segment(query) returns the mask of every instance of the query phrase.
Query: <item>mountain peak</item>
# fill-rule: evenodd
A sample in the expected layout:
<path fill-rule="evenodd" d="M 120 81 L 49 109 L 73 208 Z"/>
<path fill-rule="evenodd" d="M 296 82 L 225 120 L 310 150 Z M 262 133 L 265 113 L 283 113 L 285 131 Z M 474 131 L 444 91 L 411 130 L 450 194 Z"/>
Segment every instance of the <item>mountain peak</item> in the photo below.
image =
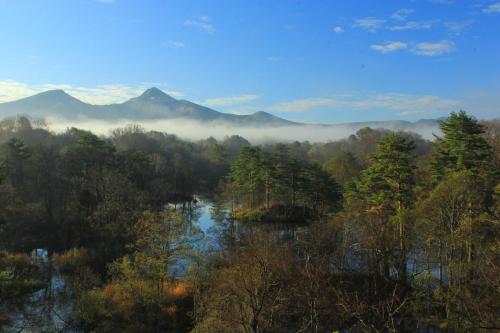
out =
<path fill-rule="evenodd" d="M 37 94 L 40 96 L 46 96 L 63 97 L 73 97 L 64 91 L 65 90 L 59 89 L 53 89 L 55 90 L 50 90 Z"/>
<path fill-rule="evenodd" d="M 263 119 L 276 119 L 279 118 L 267 112 L 263 111 L 258 111 L 248 115 L 254 118 Z"/>
<path fill-rule="evenodd" d="M 35 101 L 38 103 L 62 103 L 66 102 L 71 103 L 84 103 L 72 96 L 63 90 L 59 89 L 50 90 L 43 92 L 37 94 L 29 97 L 24 98 L 24 100 L 30 100 Z"/>
<path fill-rule="evenodd" d="M 268 115 L 272 116 L 272 115 L 264 111 L 257 111 L 252 114 L 253 115 L 263 115 L 268 116 Z"/>
<path fill-rule="evenodd" d="M 297 123 L 280 118 L 274 115 L 264 111 L 258 111 L 253 113 L 246 116 L 247 120 L 251 121 L 251 122 L 259 124 L 276 125 L 295 125 L 299 123 Z"/>
<path fill-rule="evenodd" d="M 173 99 L 172 97 L 165 93 L 161 90 L 160 89 L 155 87 L 151 87 L 143 92 L 139 98 L 144 99 L 163 99 L 167 98 L 169 99 Z"/>

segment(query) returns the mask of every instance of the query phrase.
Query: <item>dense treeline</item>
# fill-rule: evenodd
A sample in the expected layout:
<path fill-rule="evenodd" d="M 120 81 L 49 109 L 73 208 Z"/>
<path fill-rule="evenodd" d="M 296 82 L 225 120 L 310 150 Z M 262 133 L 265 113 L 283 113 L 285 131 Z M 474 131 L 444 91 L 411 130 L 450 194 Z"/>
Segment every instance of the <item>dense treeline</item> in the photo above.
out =
<path fill-rule="evenodd" d="M 274 222 L 281 217 L 285 220 L 304 220 L 310 211 L 316 219 L 321 219 L 329 211 L 338 206 L 341 196 L 340 187 L 328 172 L 322 169 L 320 165 L 291 157 L 288 147 L 282 143 L 264 150 L 258 147 L 246 147 L 241 150 L 237 159 L 232 163 L 227 190 L 231 198 L 238 203 L 243 202 L 244 206 L 252 208 L 262 206 L 263 212 L 268 214 L 264 217 Z M 260 215 L 259 220 L 264 218 Z"/>
<path fill-rule="evenodd" d="M 61 134 L 55 135 L 40 127 L 34 127 L 27 118 L 5 119 L 0 125 L 1 167 L 2 233 L 11 237 L 1 237 L 0 244 L 3 248 L 15 251 L 46 247 L 50 252 L 102 242 L 108 245 L 113 244 L 115 237 L 127 237 L 127 226 L 135 222 L 143 210 L 160 210 L 166 203 L 181 203 L 191 200 L 195 193 L 211 191 L 218 183 L 219 178 L 226 173 L 228 168 L 217 149 L 219 145 L 209 141 L 195 144 L 180 140 L 174 136 L 153 132 L 147 133 L 137 126 L 114 130 L 109 138 L 101 138 L 89 132 L 72 128 Z M 233 137 L 223 142 L 229 146 L 249 144 L 241 138 Z M 127 244 L 130 238 L 116 239 L 117 246 Z M 119 255 L 123 249 L 117 249 Z"/>
<path fill-rule="evenodd" d="M 13 329 L 12 308 L 41 301 L 29 295 L 47 285 L 55 272 L 63 276 L 71 301 L 70 314 L 64 318 L 64 329 L 105 332 L 320 332 L 351 329 L 372 332 L 421 331 L 492 332 L 500 330 L 499 232 L 500 228 L 500 125 L 498 120 L 480 123 L 463 112 L 453 113 L 440 124 L 442 133 L 433 143 L 413 134 L 366 128 L 341 141 L 324 143 L 300 142 L 254 146 L 238 135 L 219 142 L 212 138 L 194 144 L 159 132 L 147 132 L 136 126 L 115 130 L 106 138 L 73 128 L 61 134 L 52 133 L 39 123 L 24 118 L 6 119 L 0 125 L 0 328 Z M 185 215 L 190 215 L 198 194 L 211 193 L 215 198 L 213 213 L 223 226 L 216 249 L 203 251 L 193 248 L 186 237 Z M 34 249 L 47 249 L 50 261 L 36 260 L 27 255 Z M 189 270 L 179 273 L 174 267 L 190 262 Z M 27 315 L 25 322 L 35 321 Z"/>

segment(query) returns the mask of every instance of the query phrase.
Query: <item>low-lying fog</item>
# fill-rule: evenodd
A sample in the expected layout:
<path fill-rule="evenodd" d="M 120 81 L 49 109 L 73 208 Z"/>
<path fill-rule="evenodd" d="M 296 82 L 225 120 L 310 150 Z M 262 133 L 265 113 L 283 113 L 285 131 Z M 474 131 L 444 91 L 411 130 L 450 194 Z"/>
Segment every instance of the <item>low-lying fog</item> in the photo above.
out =
<path fill-rule="evenodd" d="M 232 135 L 239 135 L 254 143 L 273 141 L 279 141 L 283 142 L 296 141 L 325 142 L 339 140 L 357 132 L 361 128 L 366 126 L 359 124 L 313 125 L 266 127 L 237 126 L 233 124 L 218 122 L 203 123 L 190 120 L 180 119 L 146 120 L 140 121 L 123 119 L 115 121 L 110 121 L 90 119 L 72 120 L 66 120 L 51 117 L 46 119 L 46 123 L 50 130 L 57 132 L 62 132 L 71 127 L 89 130 L 97 134 L 108 135 L 112 129 L 125 127 L 132 124 L 137 124 L 146 130 L 158 131 L 176 135 L 181 138 L 191 140 L 199 140 L 213 137 L 219 140 Z M 434 133 L 438 133 L 437 126 L 414 125 L 410 131 L 420 134 L 423 138 L 432 139 Z M 397 128 L 383 127 L 392 130 L 400 130 Z"/>

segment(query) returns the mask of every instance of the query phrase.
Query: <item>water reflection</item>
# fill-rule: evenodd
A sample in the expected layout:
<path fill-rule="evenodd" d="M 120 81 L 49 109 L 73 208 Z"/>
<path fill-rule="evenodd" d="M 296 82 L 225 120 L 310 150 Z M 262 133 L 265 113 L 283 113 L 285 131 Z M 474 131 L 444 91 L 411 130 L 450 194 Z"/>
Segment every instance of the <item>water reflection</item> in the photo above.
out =
<path fill-rule="evenodd" d="M 67 287 L 64 278 L 59 272 L 57 266 L 49 257 L 47 249 L 37 249 L 32 252 L 32 260 L 39 268 L 39 279 L 46 281 L 46 286 L 35 292 L 25 300 L 23 300 L 22 305 L 8 309 L 7 312 L 11 320 L 11 325 L 2 328 L 7 332 L 31 333 L 42 332 L 61 332 L 78 333 L 81 331 L 73 328 L 72 315 L 74 307 L 74 303 L 71 290 Z"/>
<path fill-rule="evenodd" d="M 40 273 L 46 282 L 46 287 L 35 292 L 20 306 L 10 308 L 7 312 L 12 321 L 11 325 L 3 328 L 4 332 L 30 333 L 41 332 L 61 332 L 78 333 L 83 332 L 75 328 L 72 314 L 75 306 L 74 294 L 71 287 L 71 281 L 67 280 L 59 270 L 56 263 L 50 259 L 47 249 L 35 249 L 32 254 L 33 261 L 40 267 Z M 197 200 L 180 205 L 167 207 L 175 210 L 181 216 L 181 237 L 176 241 L 180 244 L 189 244 L 190 250 L 182 257 L 174 261 L 170 268 L 170 273 L 175 276 L 185 274 L 188 270 L 190 265 L 194 265 L 214 251 L 219 250 L 218 243 L 220 236 L 224 231 L 228 216 L 222 205 L 217 205 L 209 199 L 196 198 Z"/>
<path fill-rule="evenodd" d="M 190 249 L 183 257 L 177 258 L 170 263 L 169 272 L 174 276 L 186 274 L 191 266 L 201 265 L 206 257 L 221 249 L 220 245 L 228 230 L 232 233 L 231 229 L 235 222 L 229 219 L 229 212 L 223 203 L 220 203 L 208 198 L 197 197 L 193 202 L 187 203 L 181 206 L 171 206 L 170 209 L 174 209 L 181 217 L 182 229 L 181 235 L 173 245 L 188 244 Z"/>

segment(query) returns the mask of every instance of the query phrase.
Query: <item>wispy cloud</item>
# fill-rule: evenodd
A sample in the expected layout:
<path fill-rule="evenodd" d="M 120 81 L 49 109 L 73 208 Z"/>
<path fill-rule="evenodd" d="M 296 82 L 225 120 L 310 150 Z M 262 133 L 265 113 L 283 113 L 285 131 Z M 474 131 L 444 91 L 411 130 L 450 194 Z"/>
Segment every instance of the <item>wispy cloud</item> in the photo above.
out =
<path fill-rule="evenodd" d="M 258 99 L 259 97 L 258 95 L 252 94 L 242 94 L 244 95 L 234 96 L 222 97 L 207 99 L 198 103 L 209 106 L 223 106 L 241 104 L 247 103 Z"/>
<path fill-rule="evenodd" d="M 395 41 L 397 42 L 388 42 L 385 44 L 375 44 L 371 45 L 372 49 L 381 53 L 388 53 L 397 51 L 402 49 L 406 49 L 407 48 L 407 44 L 403 42 L 399 42 Z"/>
<path fill-rule="evenodd" d="M 201 30 L 207 33 L 214 33 L 216 30 L 212 23 L 212 21 L 210 17 L 206 16 L 202 16 L 197 19 L 186 20 L 184 23 L 185 26 L 188 26 L 196 28 Z"/>
<path fill-rule="evenodd" d="M 168 43 L 163 43 L 164 46 L 171 46 L 177 48 L 184 48 L 185 46 L 185 44 L 184 43 L 179 41 L 175 41 L 171 40 L 172 41 L 168 41 Z"/>
<path fill-rule="evenodd" d="M 448 40 L 444 40 L 439 42 L 424 42 L 416 44 L 412 51 L 415 54 L 425 56 L 438 56 L 453 51 L 454 47 L 454 43 Z"/>
<path fill-rule="evenodd" d="M 392 31 L 413 30 L 417 30 L 428 29 L 432 28 L 432 22 L 426 21 L 416 22 L 418 21 L 410 21 L 406 23 L 405 24 L 393 26 L 388 29 Z"/>
<path fill-rule="evenodd" d="M 361 28 L 366 30 L 370 32 L 375 32 L 380 28 L 381 28 L 386 21 L 382 19 L 378 19 L 374 17 L 366 17 L 368 18 L 359 19 L 355 21 L 353 26 L 357 28 Z"/>
<path fill-rule="evenodd" d="M 391 15 L 391 18 L 397 20 L 402 21 L 406 20 L 409 15 L 415 12 L 415 10 L 410 8 L 403 8 L 393 13 L 395 14 Z"/>
<path fill-rule="evenodd" d="M 393 111 L 400 115 L 424 114 L 434 112 L 448 112 L 458 107 L 462 102 L 458 100 L 445 98 L 433 95 L 422 95 L 404 94 L 388 93 L 384 94 L 361 96 L 357 95 L 351 96 L 339 96 L 336 98 L 310 98 L 283 102 L 265 109 L 274 112 L 288 113 L 303 112 L 308 112 L 327 107 L 333 111 L 338 110 L 343 112 L 353 110 L 378 110 Z"/>
<path fill-rule="evenodd" d="M 490 14 L 493 13 L 500 13 L 500 2 L 496 2 L 498 3 L 491 4 L 485 8 L 484 7 L 483 12 Z"/>
<path fill-rule="evenodd" d="M 345 32 L 344 31 L 344 30 L 341 26 L 337 26 L 335 27 L 334 27 L 333 31 L 338 34 L 341 33 Z"/>
<path fill-rule="evenodd" d="M 469 20 L 465 21 L 454 21 L 444 22 L 444 25 L 447 30 L 451 33 L 455 35 L 459 35 L 464 31 L 470 28 L 474 22 L 475 21 Z"/>
<path fill-rule="evenodd" d="M 34 95 L 48 90 L 61 89 L 65 91 L 69 94 L 85 102 L 93 104 L 110 104 L 123 102 L 133 97 L 137 97 L 152 84 L 144 83 L 137 85 L 114 84 L 98 85 L 93 87 L 77 86 L 69 84 L 51 84 L 51 83 L 36 85 L 32 85 L 12 80 L 2 80 L 0 83 L 0 102 L 7 102 Z M 182 93 L 175 91 L 165 90 L 166 93 L 175 97 L 181 97 Z"/>

